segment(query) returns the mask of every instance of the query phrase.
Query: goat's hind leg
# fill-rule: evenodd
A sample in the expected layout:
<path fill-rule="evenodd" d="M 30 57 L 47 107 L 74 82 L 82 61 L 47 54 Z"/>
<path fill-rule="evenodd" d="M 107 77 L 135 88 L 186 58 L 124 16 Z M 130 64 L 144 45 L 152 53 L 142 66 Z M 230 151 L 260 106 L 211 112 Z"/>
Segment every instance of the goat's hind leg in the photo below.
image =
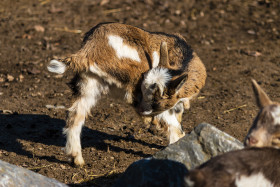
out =
<path fill-rule="evenodd" d="M 84 160 L 82 156 L 81 147 L 80 134 L 86 118 L 89 113 L 91 109 L 96 103 L 100 97 L 105 88 L 97 79 L 91 78 L 83 78 L 79 83 L 79 89 L 80 95 L 73 104 L 68 110 L 67 123 L 63 131 L 66 136 L 67 140 L 65 150 L 66 154 L 71 156 L 75 165 L 80 166 L 84 165 Z"/>

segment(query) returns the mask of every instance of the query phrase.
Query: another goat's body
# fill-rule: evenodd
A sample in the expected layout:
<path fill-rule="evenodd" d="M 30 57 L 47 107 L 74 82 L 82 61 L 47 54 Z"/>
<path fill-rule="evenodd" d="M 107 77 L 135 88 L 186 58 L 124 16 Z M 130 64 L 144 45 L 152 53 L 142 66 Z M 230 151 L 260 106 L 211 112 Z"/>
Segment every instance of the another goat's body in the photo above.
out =
<path fill-rule="evenodd" d="M 250 149 L 245 149 L 231 152 L 215 157 L 197 168 L 189 172 L 189 173 L 185 180 L 187 187 L 235 187 L 279 187 L 280 185 L 280 150 L 272 148 L 248 148 Z"/>
<path fill-rule="evenodd" d="M 49 71 L 57 73 L 63 73 L 67 67 L 73 70 L 77 74 L 71 84 L 76 97 L 72 106 L 68 111 L 67 124 L 63 132 L 67 135 L 66 154 L 73 156 L 75 165 L 83 165 L 84 161 L 82 157 L 80 139 L 81 129 L 88 114 L 95 105 L 102 95 L 110 94 L 115 95 L 122 93 L 125 100 L 135 106 L 139 105 L 142 96 L 141 89 L 142 74 L 151 68 L 156 67 L 159 63 L 161 42 L 167 42 L 169 53 L 172 69 L 181 73 L 188 72 L 189 63 L 195 59 L 200 59 L 197 56 L 187 44 L 182 36 L 178 35 L 172 35 L 161 33 L 150 33 L 138 28 L 127 25 L 115 23 L 109 24 L 100 24 L 90 30 L 85 36 L 82 47 L 78 52 L 65 59 L 60 62 L 55 60 L 50 62 Z M 168 126 L 175 127 L 177 130 L 170 132 L 170 144 L 176 141 L 185 134 L 181 128 L 180 122 L 172 109 L 176 103 L 174 105 L 166 109 L 168 116 L 164 115 L 159 116 Z M 116 94 L 111 92 L 113 88 L 121 89 Z M 204 64 L 199 60 L 200 68 L 205 71 Z M 190 70 L 192 71 L 200 71 L 199 70 Z"/>

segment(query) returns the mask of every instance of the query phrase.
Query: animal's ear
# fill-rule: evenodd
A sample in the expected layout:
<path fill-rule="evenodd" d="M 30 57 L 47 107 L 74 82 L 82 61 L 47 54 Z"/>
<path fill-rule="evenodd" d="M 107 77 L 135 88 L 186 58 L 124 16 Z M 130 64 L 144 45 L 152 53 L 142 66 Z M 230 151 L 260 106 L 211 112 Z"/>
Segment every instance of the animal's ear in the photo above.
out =
<path fill-rule="evenodd" d="M 273 103 L 264 91 L 253 78 L 252 81 L 253 89 L 255 94 L 257 105 L 260 107 L 258 108 L 262 108 Z"/>
<path fill-rule="evenodd" d="M 168 68 L 169 66 L 169 60 L 168 53 L 167 44 L 166 42 L 162 42 L 160 48 L 160 55 L 159 66 L 165 67 Z"/>
<path fill-rule="evenodd" d="M 182 75 L 174 80 L 170 81 L 169 86 L 168 86 L 170 91 L 170 95 L 177 93 L 185 83 L 187 81 L 188 75 L 189 74 L 185 74 L 183 75 Z"/>

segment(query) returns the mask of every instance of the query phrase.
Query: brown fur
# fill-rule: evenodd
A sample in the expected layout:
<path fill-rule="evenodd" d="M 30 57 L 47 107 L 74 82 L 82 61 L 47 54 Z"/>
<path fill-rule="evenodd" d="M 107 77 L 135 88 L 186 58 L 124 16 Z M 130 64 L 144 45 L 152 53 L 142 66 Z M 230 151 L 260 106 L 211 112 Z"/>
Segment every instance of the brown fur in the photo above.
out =
<path fill-rule="evenodd" d="M 110 23 L 106 24 L 99 24 L 86 33 L 83 42 L 81 49 L 77 52 L 61 61 L 76 74 L 71 85 L 76 97 L 71 108 L 67 111 L 69 112 L 66 126 L 63 133 L 67 136 L 66 149 L 66 153 L 73 157 L 75 164 L 79 166 L 84 164 L 81 151 L 80 136 L 82 126 L 91 109 L 103 94 L 107 94 L 111 89 L 116 88 L 125 92 L 126 100 L 128 103 L 132 103 L 137 107 L 141 99 L 141 87 L 142 75 L 150 69 L 153 65 L 153 54 L 155 50 L 159 54 L 161 44 L 163 41 L 167 43 L 170 69 L 181 73 L 186 71 L 193 62 L 194 54 L 190 46 L 188 46 L 184 38 L 177 34 L 154 33 L 145 31 L 135 27 L 123 24 L 115 23 Z M 136 50 L 140 58 L 140 62 L 127 58 L 119 58 L 114 48 L 110 46 L 108 38 L 111 34 L 123 38 L 123 43 Z M 54 72 L 63 73 L 65 70 L 64 64 L 58 61 L 54 60 Z M 181 114 L 177 114 L 178 121 L 181 121 Z M 59 67 L 61 71 L 56 71 L 55 67 Z M 205 71 L 203 64 L 201 68 Z M 181 132 L 182 136 L 185 133 Z"/>
<path fill-rule="evenodd" d="M 203 64 L 197 55 L 194 52 L 194 57 L 189 63 L 186 70 L 186 73 L 188 76 L 186 81 L 182 87 L 177 94 L 174 94 L 175 92 L 174 88 L 167 87 L 163 95 L 164 96 L 158 96 L 157 101 L 159 106 L 158 111 L 163 111 L 174 106 L 178 101 L 180 99 L 185 98 L 189 98 L 191 99 L 195 97 L 205 85 L 206 75 L 206 70 Z M 178 75 L 180 76 L 174 76 L 171 81 L 170 85 L 172 85 L 172 80 L 178 79 L 177 78 L 182 75 Z M 185 108 L 189 108 L 188 104 Z"/>
<path fill-rule="evenodd" d="M 116 23 L 109 23 L 107 24 L 99 24 L 87 33 L 82 48 L 77 52 L 64 60 L 74 72 L 78 72 L 89 71 L 89 66 L 95 64 L 103 71 L 121 83 L 121 86 L 123 86 L 132 93 L 135 93 L 136 86 L 141 78 L 142 74 L 150 69 L 152 65 L 152 53 L 155 51 L 159 52 L 161 42 L 163 41 L 167 42 L 170 61 L 173 69 L 180 69 L 187 66 L 193 55 L 192 49 L 185 43 L 185 39 L 180 35 L 177 34 L 173 35 L 162 33 L 153 33 L 128 25 Z M 136 49 L 142 62 L 136 62 L 128 58 L 118 59 L 113 48 L 109 46 L 107 36 L 110 35 L 114 35 L 122 37 L 124 43 Z M 179 45 L 186 45 L 186 49 L 182 50 L 182 46 Z"/>
<path fill-rule="evenodd" d="M 257 147 L 271 147 L 280 148 L 280 124 L 278 124 L 280 116 L 275 116 L 271 115 L 276 112 L 274 111 L 280 110 L 280 104 L 276 102 L 271 101 L 270 99 L 261 87 L 257 84 L 255 80 L 252 80 L 256 101 L 260 109 L 260 110 L 251 127 L 245 139 L 245 144 L 246 146 Z M 278 118 L 278 120 L 273 118 L 274 117 Z"/>
<path fill-rule="evenodd" d="M 192 187 L 221 187 L 219 186 L 228 187 L 235 187 L 235 180 L 241 176 L 248 176 L 259 173 L 262 173 L 266 179 L 267 179 L 276 186 L 280 187 L 280 150 L 271 148 L 250 148 L 241 150 L 229 152 L 219 156 L 215 157 L 192 171 L 190 171 L 186 178 L 186 179 L 195 183 Z M 191 185 L 186 185 L 186 187 Z"/>

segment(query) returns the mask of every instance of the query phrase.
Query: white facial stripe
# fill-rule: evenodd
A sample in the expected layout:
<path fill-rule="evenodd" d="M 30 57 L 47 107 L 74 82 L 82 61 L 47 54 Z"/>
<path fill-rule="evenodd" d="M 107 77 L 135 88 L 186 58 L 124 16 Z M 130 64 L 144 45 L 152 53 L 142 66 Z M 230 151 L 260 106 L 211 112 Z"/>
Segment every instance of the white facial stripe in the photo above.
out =
<path fill-rule="evenodd" d="M 154 51 L 153 54 L 153 58 L 152 67 L 154 68 L 158 66 L 159 64 L 159 59 L 160 61 L 159 56 L 157 51 Z"/>
<path fill-rule="evenodd" d="M 135 61 L 139 62 L 141 61 L 139 56 L 137 50 L 125 44 L 123 44 L 123 38 L 119 37 L 120 36 L 109 35 L 108 38 L 109 45 L 116 51 L 117 56 L 119 59 L 124 58 L 129 58 Z"/>
<path fill-rule="evenodd" d="M 280 106 L 277 106 L 272 112 L 271 110 L 271 114 L 274 119 L 274 123 L 276 124 L 280 124 Z"/>
<path fill-rule="evenodd" d="M 241 176 L 235 180 L 235 185 L 238 187 L 245 187 L 249 186 L 260 187 L 272 187 L 274 186 L 269 180 L 265 178 L 261 172 L 259 173 L 248 176 Z"/>

